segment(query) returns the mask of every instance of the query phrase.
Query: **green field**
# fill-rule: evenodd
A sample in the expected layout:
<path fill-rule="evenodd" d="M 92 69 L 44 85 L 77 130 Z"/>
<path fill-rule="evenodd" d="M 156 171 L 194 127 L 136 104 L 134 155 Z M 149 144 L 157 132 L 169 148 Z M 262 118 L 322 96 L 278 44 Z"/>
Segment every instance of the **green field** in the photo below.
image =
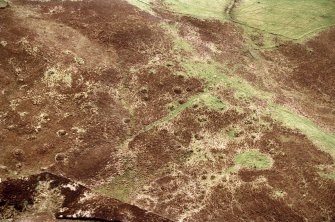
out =
<path fill-rule="evenodd" d="M 202 19 L 214 19 L 221 20 L 225 19 L 225 8 L 229 5 L 230 1 L 231 0 L 205 0 L 207 1 L 201 0 L 164 0 L 164 1 L 172 11 L 179 13 L 196 17 Z"/>
<path fill-rule="evenodd" d="M 291 39 L 300 39 L 323 30 L 328 27 L 335 25 L 335 1 L 329 0 L 297 0 L 293 1 L 285 0 L 243 0 L 236 4 L 232 10 L 230 15 L 227 15 L 227 7 L 232 6 L 233 0 L 209 0 L 205 1 L 199 0 L 164 0 L 169 9 L 174 12 L 195 17 L 201 19 L 209 19 L 226 20 L 230 18 L 234 21 L 246 27 L 250 27 L 257 30 Z"/>
<path fill-rule="evenodd" d="M 233 11 L 232 15 L 235 20 L 247 25 L 267 32 L 284 36 L 293 39 L 298 39 L 323 29 L 330 26 L 335 25 L 335 1 L 329 0 L 297 0 L 293 1 L 287 0 L 242 0 L 240 4 Z"/>

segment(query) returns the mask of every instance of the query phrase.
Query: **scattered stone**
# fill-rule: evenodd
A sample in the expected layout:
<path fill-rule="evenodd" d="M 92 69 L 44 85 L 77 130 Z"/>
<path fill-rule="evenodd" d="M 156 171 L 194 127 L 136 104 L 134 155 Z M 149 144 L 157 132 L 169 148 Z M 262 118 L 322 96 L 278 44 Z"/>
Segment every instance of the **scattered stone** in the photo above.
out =
<path fill-rule="evenodd" d="M 36 140 L 37 138 L 37 136 L 35 135 L 29 135 L 27 138 L 28 141 Z"/>
<path fill-rule="evenodd" d="M 195 139 L 197 140 L 199 140 L 203 139 L 203 136 L 198 134 L 195 134 Z"/>
<path fill-rule="evenodd" d="M 0 173 L 2 171 L 3 172 L 7 172 L 5 173 L 9 172 L 8 167 L 3 165 L 0 165 Z"/>
<path fill-rule="evenodd" d="M 58 130 L 57 133 L 58 136 L 65 136 L 67 134 L 65 130 Z"/>
<path fill-rule="evenodd" d="M 169 110 L 171 111 L 175 110 L 175 106 L 172 104 L 171 103 L 168 107 Z"/>
<path fill-rule="evenodd" d="M 65 160 L 66 159 L 66 155 L 63 153 L 59 153 L 55 155 L 55 161 L 57 162 L 61 162 Z"/>
<path fill-rule="evenodd" d="M 14 151 L 14 155 L 18 157 L 21 156 L 25 155 L 24 154 L 24 151 L 21 149 L 15 149 Z"/>
<path fill-rule="evenodd" d="M 140 92 L 143 93 L 148 93 L 148 89 L 145 87 L 144 87 L 140 89 Z"/>
<path fill-rule="evenodd" d="M 122 121 L 126 124 L 130 123 L 130 119 L 128 118 L 126 118 Z"/>
<path fill-rule="evenodd" d="M 172 67 L 173 65 L 173 63 L 171 62 L 167 62 L 166 65 L 168 67 Z"/>
<path fill-rule="evenodd" d="M 184 104 L 186 101 L 183 99 L 181 99 L 177 102 L 180 104 Z"/>
<path fill-rule="evenodd" d="M 246 120 L 244 123 L 248 125 L 251 125 L 252 123 L 252 121 L 250 120 Z"/>
<path fill-rule="evenodd" d="M 84 65 L 85 63 L 84 59 L 80 57 L 75 57 L 74 59 L 76 60 L 74 61 L 80 65 Z"/>
<path fill-rule="evenodd" d="M 151 98 L 147 95 L 146 94 L 143 98 L 144 101 L 149 101 L 150 99 Z"/>
<path fill-rule="evenodd" d="M 207 118 L 205 117 L 198 117 L 198 121 L 202 123 L 202 122 L 206 122 L 207 120 Z"/>
<path fill-rule="evenodd" d="M 3 41 L 5 40 L 1 41 L 0 40 L 0 44 L 4 47 L 6 47 L 8 43 L 6 42 L 8 41 Z"/>
<path fill-rule="evenodd" d="M 47 169 L 47 167 L 41 167 L 40 170 L 42 171 L 46 171 Z"/>
<path fill-rule="evenodd" d="M 179 87 L 177 87 L 173 89 L 174 93 L 177 94 L 181 94 L 182 93 L 182 89 Z"/>

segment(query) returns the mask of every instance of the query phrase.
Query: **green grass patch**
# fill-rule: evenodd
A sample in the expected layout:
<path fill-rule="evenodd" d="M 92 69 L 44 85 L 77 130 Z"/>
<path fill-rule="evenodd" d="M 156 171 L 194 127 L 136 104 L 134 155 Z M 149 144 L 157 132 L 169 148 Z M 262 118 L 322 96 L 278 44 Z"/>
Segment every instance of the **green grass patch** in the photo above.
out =
<path fill-rule="evenodd" d="M 141 10 L 153 15 L 155 15 L 154 11 L 152 10 L 151 5 L 152 0 L 125 0 L 130 4 L 131 4 L 135 6 Z"/>
<path fill-rule="evenodd" d="M 273 197 L 277 199 L 279 199 L 283 198 L 288 194 L 284 191 L 276 190 L 273 192 Z"/>
<path fill-rule="evenodd" d="M 228 105 L 216 97 L 209 94 L 204 94 L 199 97 L 200 103 L 209 108 L 214 110 L 221 111 L 227 109 Z"/>
<path fill-rule="evenodd" d="M 319 175 L 324 178 L 328 179 L 335 180 L 335 171 L 330 173 L 319 172 Z"/>
<path fill-rule="evenodd" d="M 225 103 L 216 97 L 208 93 L 202 93 L 197 95 L 196 95 L 189 98 L 189 100 L 182 104 L 178 104 L 177 102 L 174 102 L 168 105 L 168 106 L 170 110 L 169 114 L 164 118 L 164 122 L 174 118 L 182 112 L 188 108 L 192 107 L 195 104 L 208 107 L 208 108 L 219 111 L 222 111 L 228 108 L 228 104 Z"/>
<path fill-rule="evenodd" d="M 231 139 L 233 139 L 237 137 L 237 133 L 239 133 L 235 130 L 237 129 L 230 129 L 227 133 L 228 137 Z"/>
<path fill-rule="evenodd" d="M 250 98 L 254 96 L 258 98 L 268 100 L 272 98 L 272 94 L 262 91 L 258 90 L 246 81 L 232 74 L 235 70 L 230 70 L 226 68 L 218 63 L 214 62 L 209 63 L 201 62 L 197 62 L 189 60 L 181 63 L 185 70 L 183 74 L 189 77 L 193 77 L 198 78 L 205 80 L 209 89 L 218 85 L 223 85 L 229 88 L 236 90 L 236 96 L 243 98 Z M 227 75 L 230 73 L 232 75 Z"/>
<path fill-rule="evenodd" d="M 127 170 L 125 173 L 116 177 L 110 182 L 105 183 L 94 189 L 97 192 L 103 195 L 114 198 L 120 200 L 124 202 L 129 202 L 130 198 L 134 195 L 136 191 L 138 186 L 142 183 L 140 177 L 138 177 L 137 173 L 133 171 Z"/>
<path fill-rule="evenodd" d="M 188 41 L 184 39 L 179 35 L 179 31 L 177 26 L 175 25 L 171 25 L 166 23 L 162 23 L 161 26 L 164 29 L 172 36 L 174 43 L 174 50 L 178 52 L 184 51 L 187 52 L 191 52 L 193 51 L 193 47 L 192 46 Z"/>
<path fill-rule="evenodd" d="M 239 165 L 245 168 L 261 170 L 266 169 L 268 169 L 272 167 L 272 159 L 268 156 L 256 150 L 250 150 L 237 154 L 234 159 L 235 163 L 235 164 Z"/>
<path fill-rule="evenodd" d="M 335 180 L 335 165 L 321 165 L 317 166 L 318 170 L 318 174 L 323 178 L 333 180 Z"/>
<path fill-rule="evenodd" d="M 297 0 L 293 1 L 289 0 L 250 0 L 248 1 L 243 1 L 233 10 L 232 17 L 237 21 L 258 29 L 271 33 L 284 36 L 293 39 L 299 39 L 330 26 L 335 25 L 335 1 L 327 0 Z"/>
<path fill-rule="evenodd" d="M 327 152 L 335 159 L 335 135 L 331 134 L 331 133 L 326 131 L 307 118 L 292 112 L 286 108 L 281 106 L 275 105 L 271 105 L 270 109 L 271 115 L 273 118 L 281 122 L 289 128 L 298 129 L 302 132 L 321 149 Z"/>
<path fill-rule="evenodd" d="M 164 0 L 164 1 L 171 11 L 177 12 L 178 13 L 195 17 L 201 19 L 211 19 L 224 20 L 227 18 L 225 14 L 225 8 L 229 5 L 230 1 L 231 0 Z"/>

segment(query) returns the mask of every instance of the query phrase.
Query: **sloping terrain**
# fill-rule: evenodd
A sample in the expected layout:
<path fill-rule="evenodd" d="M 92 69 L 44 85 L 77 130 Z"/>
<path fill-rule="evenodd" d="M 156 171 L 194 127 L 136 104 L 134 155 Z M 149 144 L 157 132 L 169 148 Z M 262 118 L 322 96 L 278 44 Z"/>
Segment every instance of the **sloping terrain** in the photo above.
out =
<path fill-rule="evenodd" d="M 335 2 L 330 0 L 286 1 L 221 0 L 215 1 L 183 0 L 12 0 L 7 4 L 0 0 L 0 219 L 9 220 L 52 221 L 66 219 L 109 221 L 335 221 Z"/>

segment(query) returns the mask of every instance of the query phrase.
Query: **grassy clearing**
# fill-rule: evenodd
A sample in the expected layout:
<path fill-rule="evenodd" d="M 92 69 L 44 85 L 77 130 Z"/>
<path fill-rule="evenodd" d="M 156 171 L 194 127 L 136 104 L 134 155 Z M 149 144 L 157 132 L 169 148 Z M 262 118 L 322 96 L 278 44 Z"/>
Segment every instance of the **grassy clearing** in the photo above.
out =
<path fill-rule="evenodd" d="M 201 19 L 209 19 L 226 20 L 225 9 L 229 4 L 231 0 L 205 0 L 207 1 L 201 0 L 164 0 L 164 1 L 171 10 L 178 13 L 195 17 Z"/>
<path fill-rule="evenodd" d="M 335 159 L 335 135 L 328 132 L 318 126 L 310 120 L 304 117 L 294 113 L 287 109 L 287 108 L 276 105 L 272 105 L 270 108 L 271 116 L 275 119 L 281 122 L 285 125 L 290 128 L 297 129 L 304 133 L 305 135 L 319 147 L 323 149 L 323 150 L 327 152 Z"/>
<path fill-rule="evenodd" d="M 242 167 L 251 169 L 255 169 L 259 170 L 268 169 L 272 167 L 272 163 L 273 163 L 272 159 L 268 156 L 256 150 L 250 150 L 248 151 L 247 151 L 237 154 L 234 159 L 236 165 L 240 165 Z"/>
<path fill-rule="evenodd" d="M 135 192 L 141 181 L 136 172 L 131 171 L 127 171 L 121 175 L 116 177 L 110 182 L 105 183 L 95 189 L 95 191 L 103 195 L 117 199 L 125 202 L 129 202 L 130 199 Z"/>
<path fill-rule="evenodd" d="M 236 20 L 249 26 L 271 33 L 284 36 L 293 39 L 299 39 L 314 32 L 317 32 L 329 26 L 335 25 L 335 1 L 327 0 L 297 0 L 293 1 L 289 0 L 244 0 L 233 10 L 232 17 Z"/>
<path fill-rule="evenodd" d="M 154 1 L 150 0 L 125 0 L 130 4 L 131 4 L 135 6 L 141 10 L 153 15 L 155 15 L 155 14 L 151 7 L 151 3 Z"/>

